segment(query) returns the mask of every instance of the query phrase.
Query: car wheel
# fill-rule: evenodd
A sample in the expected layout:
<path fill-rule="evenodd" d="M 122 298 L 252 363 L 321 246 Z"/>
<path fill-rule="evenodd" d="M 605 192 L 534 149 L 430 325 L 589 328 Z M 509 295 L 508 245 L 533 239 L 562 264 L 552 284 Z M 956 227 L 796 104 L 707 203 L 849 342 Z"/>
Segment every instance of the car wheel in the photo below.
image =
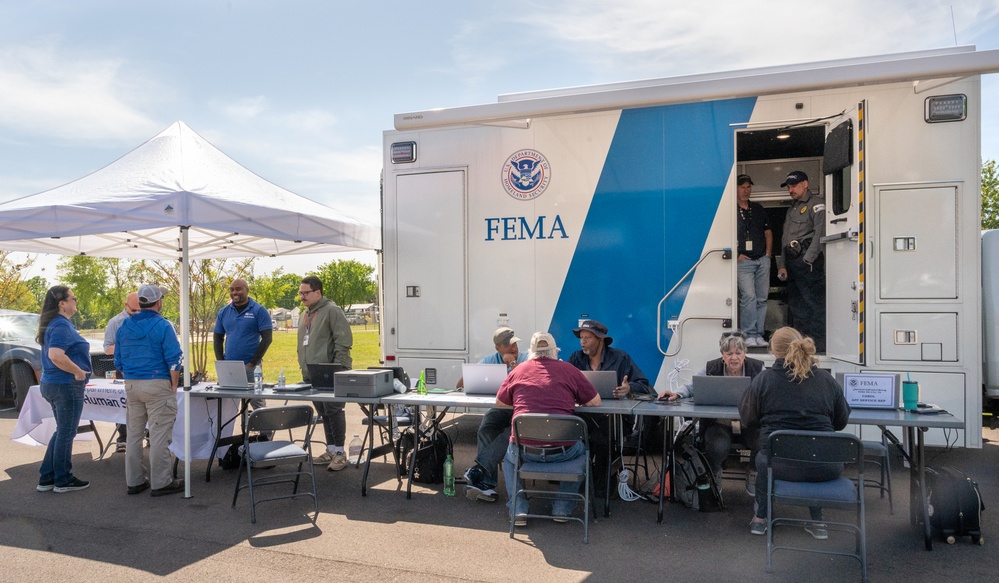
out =
<path fill-rule="evenodd" d="M 12 364 L 10 368 L 10 372 L 15 403 L 15 410 L 20 411 L 22 405 L 26 398 L 30 386 L 37 383 L 34 372 L 28 364 L 21 362 Z"/>

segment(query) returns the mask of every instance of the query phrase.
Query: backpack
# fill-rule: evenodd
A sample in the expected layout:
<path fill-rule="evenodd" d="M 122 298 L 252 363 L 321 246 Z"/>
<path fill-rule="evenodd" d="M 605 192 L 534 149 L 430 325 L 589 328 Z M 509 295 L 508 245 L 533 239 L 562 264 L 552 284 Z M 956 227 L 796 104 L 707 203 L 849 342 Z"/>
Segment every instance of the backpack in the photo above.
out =
<path fill-rule="evenodd" d="M 709 463 L 703 453 L 694 444 L 696 423 L 690 419 L 681 426 L 673 449 L 675 476 L 674 480 L 675 496 L 689 508 L 704 512 L 724 510 L 724 505 L 721 490 L 716 477 L 710 469 Z"/>
<path fill-rule="evenodd" d="M 424 434 L 417 448 L 415 457 L 413 477 L 414 482 L 426 484 L 439 484 L 444 482 L 443 464 L 447 456 L 452 454 L 452 443 L 449 437 L 435 422 L 428 432 Z M 396 443 L 396 450 L 402 472 L 408 472 L 408 463 L 416 432 L 407 432 Z"/>

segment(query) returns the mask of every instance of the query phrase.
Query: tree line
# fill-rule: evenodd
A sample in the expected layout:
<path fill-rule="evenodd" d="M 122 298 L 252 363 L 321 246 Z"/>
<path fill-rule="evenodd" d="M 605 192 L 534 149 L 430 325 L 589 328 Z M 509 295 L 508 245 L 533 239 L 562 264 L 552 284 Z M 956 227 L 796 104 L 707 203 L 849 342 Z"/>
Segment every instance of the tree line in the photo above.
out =
<path fill-rule="evenodd" d="M 82 330 L 104 328 L 109 320 L 123 309 L 126 296 L 144 283 L 160 285 L 173 292 L 165 296 L 162 314 L 172 322 L 179 322 L 180 263 L 176 261 L 133 260 L 84 256 L 64 256 L 57 264 L 59 282 L 72 288 L 78 300 L 78 310 L 73 318 L 75 327 Z M 190 266 L 191 287 L 190 291 L 191 355 L 194 371 L 205 371 L 211 351 L 210 342 L 217 312 L 230 301 L 228 289 L 232 280 L 241 278 L 247 281 L 253 299 L 268 309 L 283 308 L 291 310 L 300 304 L 298 291 L 302 276 L 278 269 L 269 274 L 257 276 L 253 273 L 254 259 L 227 259 L 192 260 Z M 373 267 L 354 260 L 341 260 L 323 264 L 305 275 L 317 275 L 324 283 L 324 295 L 346 310 L 356 303 L 377 303 L 377 288 Z M 42 276 L 23 280 L 20 275 L 35 261 L 30 257 L 23 262 L 15 264 L 10 258 L 10 252 L 0 251 L 0 307 L 37 313 L 50 285 Z"/>

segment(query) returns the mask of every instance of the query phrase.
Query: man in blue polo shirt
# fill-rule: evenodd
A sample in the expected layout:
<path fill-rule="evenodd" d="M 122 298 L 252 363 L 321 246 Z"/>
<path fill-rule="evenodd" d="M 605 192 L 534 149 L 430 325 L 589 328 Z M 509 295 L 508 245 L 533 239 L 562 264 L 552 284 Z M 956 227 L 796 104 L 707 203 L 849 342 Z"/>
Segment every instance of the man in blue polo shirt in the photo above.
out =
<path fill-rule="evenodd" d="M 217 316 L 213 338 L 214 351 L 217 360 L 238 360 L 244 362 L 248 381 L 253 381 L 253 369 L 261 363 L 264 355 L 272 341 L 272 320 L 266 308 L 248 297 L 248 284 L 242 279 L 234 279 L 229 288 L 231 303 L 222 308 Z M 255 409 L 259 403 L 253 403 Z"/>

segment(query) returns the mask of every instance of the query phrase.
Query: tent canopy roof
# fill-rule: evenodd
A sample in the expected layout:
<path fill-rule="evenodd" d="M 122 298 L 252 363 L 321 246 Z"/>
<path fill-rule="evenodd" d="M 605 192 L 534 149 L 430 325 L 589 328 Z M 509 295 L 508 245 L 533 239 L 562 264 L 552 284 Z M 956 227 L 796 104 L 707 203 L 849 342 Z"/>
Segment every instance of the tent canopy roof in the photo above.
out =
<path fill-rule="evenodd" d="M 180 121 L 109 165 L 75 181 L 47 191 L 0 204 L 0 248 L 12 251 L 133 258 L 177 258 L 181 255 L 179 227 L 189 227 L 189 259 L 224 257 L 271 256 L 380 249 L 380 234 L 377 227 L 276 186 L 238 164 Z"/>

